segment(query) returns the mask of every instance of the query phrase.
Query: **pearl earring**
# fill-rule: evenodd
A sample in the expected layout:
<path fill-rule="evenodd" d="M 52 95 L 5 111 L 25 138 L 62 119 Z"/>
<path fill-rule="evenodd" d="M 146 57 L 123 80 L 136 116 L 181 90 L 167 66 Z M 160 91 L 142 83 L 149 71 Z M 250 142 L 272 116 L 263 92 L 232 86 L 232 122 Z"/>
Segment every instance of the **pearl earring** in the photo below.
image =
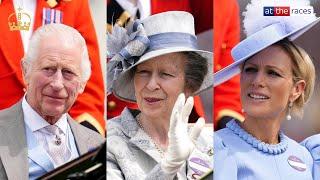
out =
<path fill-rule="evenodd" d="M 291 120 L 292 118 L 291 114 L 291 110 L 293 105 L 293 103 L 294 102 L 290 101 L 288 107 L 288 113 L 286 117 L 287 120 Z"/>

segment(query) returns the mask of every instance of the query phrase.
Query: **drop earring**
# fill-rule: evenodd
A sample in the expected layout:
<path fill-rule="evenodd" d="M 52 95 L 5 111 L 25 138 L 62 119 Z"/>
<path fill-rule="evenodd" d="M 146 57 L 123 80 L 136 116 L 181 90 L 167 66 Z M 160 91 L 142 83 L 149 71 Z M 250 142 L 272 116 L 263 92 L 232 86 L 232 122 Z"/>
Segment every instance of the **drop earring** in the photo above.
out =
<path fill-rule="evenodd" d="M 288 107 L 288 113 L 286 117 L 287 120 L 291 120 L 292 118 L 291 114 L 291 110 L 293 105 L 293 103 L 294 102 L 290 101 Z"/>

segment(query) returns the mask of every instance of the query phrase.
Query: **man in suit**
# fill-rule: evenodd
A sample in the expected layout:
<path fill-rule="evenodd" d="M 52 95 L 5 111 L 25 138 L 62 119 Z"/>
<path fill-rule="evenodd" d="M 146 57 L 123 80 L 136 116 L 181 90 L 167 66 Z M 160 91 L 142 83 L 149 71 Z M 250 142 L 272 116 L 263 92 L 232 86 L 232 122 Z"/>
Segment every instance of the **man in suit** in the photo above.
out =
<path fill-rule="evenodd" d="M 75 122 L 67 112 L 75 102 L 78 95 L 82 93 L 91 74 L 90 63 L 85 41 L 78 31 L 68 26 L 61 24 L 51 24 L 40 27 L 33 35 L 30 41 L 29 49 L 22 60 L 22 66 L 23 78 L 26 85 L 26 92 L 19 102 L 8 108 L 0 111 L 0 179 L 34 179 L 79 156 L 100 145 L 104 140 L 99 134 Z"/>
<path fill-rule="evenodd" d="M 6 84 L 7 88 L 0 89 L 0 109 L 4 109 L 9 107 L 16 103 L 21 99 L 25 92 L 22 90 L 26 87 L 23 81 L 20 65 L 23 54 L 27 51 L 30 37 L 32 33 L 44 24 L 55 23 L 59 23 L 67 25 L 77 29 L 86 41 L 91 64 L 92 73 L 84 91 L 77 99 L 69 113 L 75 120 L 86 126 L 96 130 L 103 135 L 105 134 L 104 103 L 105 95 L 103 77 L 100 61 L 98 44 L 95 29 L 92 20 L 88 0 L 38 0 L 24 1 L 20 0 L 14 1 L 8 0 L 0 1 L 0 65 L 0 84 Z M 26 26 L 22 29 L 11 29 L 12 26 L 19 23 Z"/>

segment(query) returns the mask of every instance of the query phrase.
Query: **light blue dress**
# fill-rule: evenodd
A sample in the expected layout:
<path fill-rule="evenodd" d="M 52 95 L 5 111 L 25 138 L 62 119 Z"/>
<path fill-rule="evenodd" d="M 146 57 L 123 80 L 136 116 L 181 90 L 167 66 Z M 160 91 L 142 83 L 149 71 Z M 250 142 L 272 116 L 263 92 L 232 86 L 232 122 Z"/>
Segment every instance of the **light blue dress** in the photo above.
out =
<path fill-rule="evenodd" d="M 316 134 L 318 135 L 314 135 L 304 140 L 301 144 L 307 148 L 311 154 L 313 158 L 314 162 L 313 171 L 313 176 L 315 180 L 316 180 L 320 179 L 320 134 Z"/>
<path fill-rule="evenodd" d="M 263 142 L 255 138 L 239 126 L 238 123 L 233 120 L 227 124 L 225 128 L 216 132 L 214 136 L 215 158 L 214 162 L 215 176 L 215 180 L 263 180 L 307 180 L 312 179 L 312 158 L 307 149 L 285 135 L 280 131 L 280 143 L 275 145 L 266 144 Z"/>

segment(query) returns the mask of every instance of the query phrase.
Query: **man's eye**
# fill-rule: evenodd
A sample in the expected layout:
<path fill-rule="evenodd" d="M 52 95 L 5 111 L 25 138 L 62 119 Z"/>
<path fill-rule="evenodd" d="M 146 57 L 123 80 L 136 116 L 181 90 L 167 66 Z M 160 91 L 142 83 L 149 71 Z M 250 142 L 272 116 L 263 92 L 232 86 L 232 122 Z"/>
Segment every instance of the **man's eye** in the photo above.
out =
<path fill-rule="evenodd" d="M 41 70 L 45 71 L 45 72 L 50 74 L 55 73 L 56 69 L 52 67 L 45 67 Z"/>
<path fill-rule="evenodd" d="M 62 72 L 66 74 L 74 74 L 72 71 L 68 70 L 63 70 Z"/>
<path fill-rule="evenodd" d="M 63 69 L 65 70 L 62 70 L 62 73 L 65 78 L 70 80 L 71 79 L 77 75 L 72 71 L 67 69 Z"/>
<path fill-rule="evenodd" d="M 42 69 L 48 71 L 51 70 L 53 69 L 51 67 L 46 67 Z"/>

